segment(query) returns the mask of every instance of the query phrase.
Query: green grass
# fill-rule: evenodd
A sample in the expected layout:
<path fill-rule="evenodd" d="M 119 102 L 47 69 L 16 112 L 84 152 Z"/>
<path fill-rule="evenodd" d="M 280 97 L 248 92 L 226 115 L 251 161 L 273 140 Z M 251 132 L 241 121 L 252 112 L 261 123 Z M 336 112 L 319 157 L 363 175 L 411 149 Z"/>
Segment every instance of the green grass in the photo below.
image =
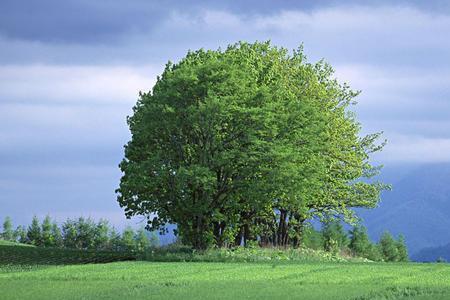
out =
<path fill-rule="evenodd" d="M 351 261 L 360 262 L 369 260 L 359 258 L 347 257 L 340 255 L 334 255 L 328 252 L 306 248 L 292 249 L 262 248 L 257 247 L 251 248 L 240 247 L 232 249 L 212 249 L 204 251 L 196 251 L 184 246 L 175 246 L 177 245 L 153 249 L 137 256 L 139 260 L 162 262 L 319 262 L 338 262 Z"/>
<path fill-rule="evenodd" d="M 26 244 L 19 243 L 15 242 L 13 242 L 2 240 L 0 238 L 0 246 L 17 246 L 30 247 L 34 247 L 34 246 Z"/>
<path fill-rule="evenodd" d="M 257 249 L 213 250 L 201 253 L 184 248 L 170 248 L 155 250 L 140 258 L 165 261 L 134 261 L 103 263 L 97 262 L 130 259 L 136 258 L 125 253 L 118 253 L 38 248 L 14 244 L 2 244 L 0 248 L 0 299 L 331 299 L 335 300 L 342 299 L 450 299 L 450 265 L 445 264 L 385 263 L 363 262 L 333 256 L 327 253 L 304 250 L 283 251 L 274 249 Z"/>
<path fill-rule="evenodd" d="M 313 262 L 282 264 L 260 263 L 223 263 L 187 262 L 183 263 L 137 262 L 116 262 L 118 263 L 63 266 L 55 266 L 39 269 L 13 271 L 0 269 L 0 289 L 2 299 L 450 299 L 450 266 L 443 264 L 414 264 Z"/>

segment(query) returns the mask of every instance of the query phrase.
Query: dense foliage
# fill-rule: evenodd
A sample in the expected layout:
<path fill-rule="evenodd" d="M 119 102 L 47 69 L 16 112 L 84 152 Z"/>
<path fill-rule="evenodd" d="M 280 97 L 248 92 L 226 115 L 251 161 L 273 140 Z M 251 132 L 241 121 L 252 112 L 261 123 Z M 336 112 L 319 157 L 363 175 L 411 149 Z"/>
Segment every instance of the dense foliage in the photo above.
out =
<path fill-rule="evenodd" d="M 26 231 L 21 225 L 15 230 L 12 229 L 12 221 L 8 216 L 3 223 L 3 230 L 1 234 L 2 239 L 6 241 L 17 242 L 28 244 L 40 247 L 53 248 L 60 248 L 84 250 L 118 251 L 127 252 L 143 252 L 151 247 L 155 247 L 159 245 L 159 239 L 156 232 L 148 232 L 143 227 L 136 231 L 130 227 L 126 227 L 120 235 L 106 220 L 102 220 L 95 222 L 89 218 L 68 219 L 63 223 L 61 227 L 47 215 L 41 223 L 38 218 L 34 216 L 30 225 Z"/>
<path fill-rule="evenodd" d="M 305 221 L 327 215 L 341 216 L 347 221 L 356 221 L 352 207 L 376 207 L 381 191 L 388 186 L 375 181 L 360 180 L 375 176 L 379 170 L 369 163 L 369 153 L 380 150 L 384 144 L 375 143 L 381 134 L 372 134 L 360 137 L 360 125 L 348 109 L 358 94 L 345 85 L 340 84 L 332 77 L 333 69 L 322 61 L 315 64 L 308 63 L 301 48 L 290 55 L 286 49 L 271 46 L 269 42 L 249 44 L 241 42 L 230 46 L 225 50 L 189 52 L 178 64 L 168 63 L 151 92 L 142 93 L 128 120 L 132 138 L 125 148 L 125 157 L 120 165 L 123 174 L 118 191 L 118 200 L 128 216 L 145 215 L 148 219 L 148 228 L 162 230 L 167 223 L 177 224 L 177 232 L 184 242 L 198 249 L 202 249 L 212 245 L 225 246 L 239 245 L 257 241 L 262 245 L 287 246 L 298 246 L 302 240 Z"/>

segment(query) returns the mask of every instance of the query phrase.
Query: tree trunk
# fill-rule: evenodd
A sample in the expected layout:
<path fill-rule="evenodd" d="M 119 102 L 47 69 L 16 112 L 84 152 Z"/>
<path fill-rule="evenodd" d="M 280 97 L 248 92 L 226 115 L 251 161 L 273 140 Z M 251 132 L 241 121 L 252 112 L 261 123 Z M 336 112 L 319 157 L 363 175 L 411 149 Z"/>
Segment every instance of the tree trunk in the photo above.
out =
<path fill-rule="evenodd" d="M 296 248 L 297 248 L 302 245 L 303 236 L 304 234 L 304 224 L 306 220 L 306 217 L 302 215 L 298 214 L 295 214 L 294 217 L 297 221 L 298 223 L 295 227 L 294 229 L 296 233 L 295 236 L 295 238 L 293 240 L 293 247 Z"/>
<path fill-rule="evenodd" d="M 235 237 L 234 244 L 236 246 L 240 246 L 242 241 L 242 237 L 243 229 L 241 226 L 238 233 Z"/>
<path fill-rule="evenodd" d="M 246 224 L 244 226 L 244 245 L 246 248 L 249 239 L 250 229 L 249 231 L 249 226 L 250 225 Z"/>
<path fill-rule="evenodd" d="M 196 216 L 193 225 L 192 240 L 192 244 L 193 248 L 200 250 L 204 250 L 207 246 L 204 233 L 205 231 L 205 222 L 204 218 L 200 216 Z"/>
<path fill-rule="evenodd" d="M 215 238 L 216 244 L 218 247 L 222 247 L 221 227 L 221 226 L 220 222 L 213 222 L 213 233 Z"/>
<path fill-rule="evenodd" d="M 277 235 L 276 246 L 283 246 L 285 242 L 286 226 L 286 211 L 280 209 L 280 219 L 279 221 Z"/>
<path fill-rule="evenodd" d="M 298 233 L 299 239 L 298 243 L 300 247 L 301 246 L 303 242 L 304 234 L 305 225 L 306 217 L 302 215 L 301 214 L 298 221 L 299 222 L 299 226 Z"/>

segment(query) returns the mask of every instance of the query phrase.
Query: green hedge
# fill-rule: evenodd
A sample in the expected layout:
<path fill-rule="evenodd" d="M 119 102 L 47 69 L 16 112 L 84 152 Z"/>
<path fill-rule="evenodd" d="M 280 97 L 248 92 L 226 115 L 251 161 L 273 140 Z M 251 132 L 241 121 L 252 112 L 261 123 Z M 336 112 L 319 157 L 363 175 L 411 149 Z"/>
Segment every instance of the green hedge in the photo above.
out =
<path fill-rule="evenodd" d="M 0 245 L 0 265 L 54 265 L 75 264 L 98 263 L 103 263 L 119 261 L 136 260 L 135 254 L 126 252 L 115 252 L 105 251 L 83 250 L 50 248 L 45 248 L 24 246 L 20 244 L 14 245 Z"/>

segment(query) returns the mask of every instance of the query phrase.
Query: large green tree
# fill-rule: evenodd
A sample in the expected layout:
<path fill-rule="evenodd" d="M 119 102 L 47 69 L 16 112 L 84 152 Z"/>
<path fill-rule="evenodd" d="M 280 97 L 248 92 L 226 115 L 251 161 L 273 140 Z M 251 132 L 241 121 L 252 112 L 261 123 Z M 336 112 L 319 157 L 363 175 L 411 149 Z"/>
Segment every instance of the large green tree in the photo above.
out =
<path fill-rule="evenodd" d="M 166 223 L 175 223 L 182 240 L 197 248 L 204 248 L 211 244 L 230 245 L 257 239 L 264 244 L 297 246 L 301 241 L 304 222 L 314 216 L 341 215 L 348 220 L 354 220 L 351 207 L 374 207 L 378 201 L 380 192 L 385 186 L 379 183 L 360 180 L 375 175 L 376 171 L 369 162 L 369 154 L 383 146 L 375 144 L 379 134 L 360 137 L 360 125 L 348 109 L 357 93 L 333 79 L 331 67 L 323 62 L 308 64 L 301 48 L 290 55 L 286 49 L 271 46 L 269 42 L 249 44 L 241 42 L 230 46 L 226 50 L 189 52 L 178 64 L 168 63 L 151 92 L 141 94 L 128 122 L 132 135 L 131 141 L 125 146 L 125 157 L 120 165 L 123 174 L 118 191 L 118 200 L 128 216 L 147 215 L 149 229 L 161 229 Z"/>

